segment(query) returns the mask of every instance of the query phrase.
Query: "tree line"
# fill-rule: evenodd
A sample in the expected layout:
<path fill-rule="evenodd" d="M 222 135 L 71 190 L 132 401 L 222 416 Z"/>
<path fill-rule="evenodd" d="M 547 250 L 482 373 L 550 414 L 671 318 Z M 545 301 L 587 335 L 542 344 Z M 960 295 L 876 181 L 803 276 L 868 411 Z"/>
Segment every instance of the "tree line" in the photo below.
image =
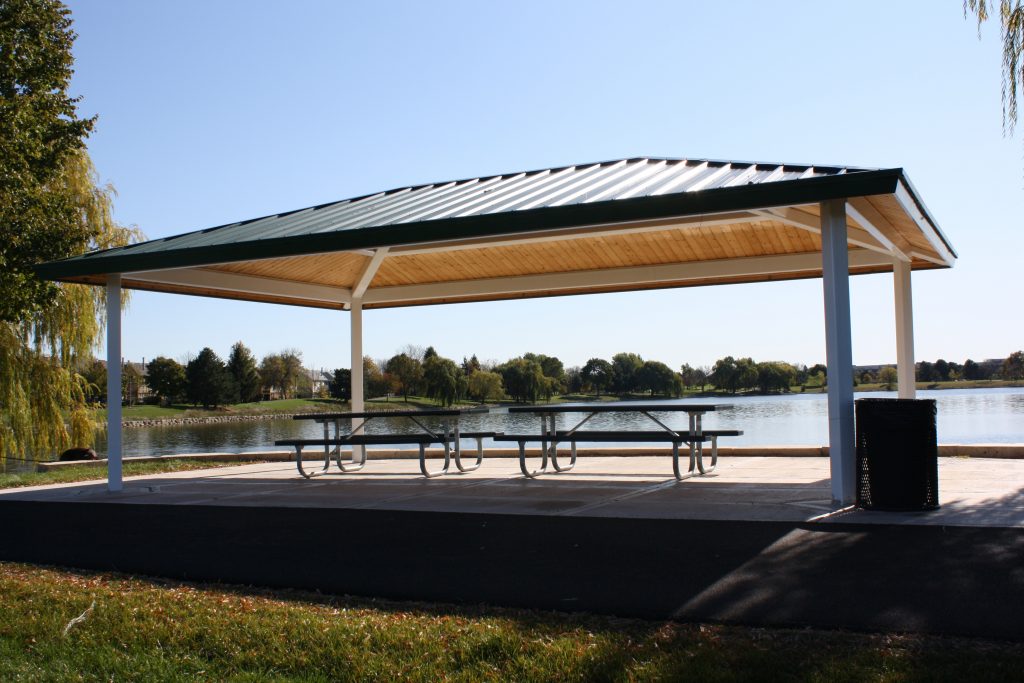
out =
<path fill-rule="evenodd" d="M 822 364 L 807 366 L 779 361 L 755 361 L 751 358 L 723 357 L 710 366 L 695 367 L 684 363 L 677 371 L 661 361 L 644 359 L 636 353 L 625 352 L 616 354 L 609 359 L 591 358 L 582 366 L 566 367 L 558 357 L 535 353 L 527 353 L 503 362 L 489 361 L 483 363 L 474 355 L 459 362 L 439 355 L 432 346 L 425 349 L 410 346 L 384 361 L 365 357 L 363 362 L 364 392 L 367 398 L 398 396 L 407 401 L 409 396 L 426 396 L 448 406 L 466 398 L 481 403 L 507 399 L 526 404 L 549 399 L 556 395 L 601 395 L 678 397 L 687 392 L 711 389 L 732 393 L 755 391 L 768 394 L 789 392 L 795 387 L 823 387 L 827 385 L 827 367 Z M 1017 351 L 1003 361 L 986 361 L 979 363 L 969 359 L 962 364 L 941 360 L 916 363 L 917 380 L 922 382 L 997 379 L 1024 380 L 1024 352 Z M 855 373 L 854 384 L 879 384 L 890 390 L 898 383 L 895 365 L 860 369 Z M 350 399 L 351 374 L 348 368 L 338 368 L 332 373 L 328 388 L 331 396 L 344 400 Z"/>
<path fill-rule="evenodd" d="M 566 367 L 558 357 L 530 352 L 500 363 L 494 361 L 482 362 L 474 355 L 459 362 L 442 356 L 433 348 L 408 347 L 386 360 L 363 359 L 364 393 L 367 398 L 425 396 L 447 406 L 466 399 L 481 403 L 508 399 L 521 403 L 531 403 L 561 395 L 680 397 L 688 392 L 702 392 L 709 389 L 736 394 L 741 392 L 788 393 L 795 387 L 826 387 L 828 370 L 822 363 L 810 366 L 727 356 L 706 367 L 683 364 L 677 371 L 660 361 L 646 360 L 636 353 L 620 352 L 609 359 L 591 358 L 582 366 Z M 313 395 L 313 376 L 303 367 L 301 350 L 289 349 L 264 356 L 260 363 L 242 342 L 235 343 L 225 362 L 209 347 L 183 364 L 163 356 L 146 363 L 144 378 L 131 363 L 122 369 L 122 394 L 127 397 L 144 382 L 159 402 L 166 404 L 185 402 L 209 408 L 224 404 L 247 403 L 274 397 L 285 398 Z M 1018 351 L 1003 360 L 953 362 L 941 359 L 916 363 L 916 380 L 922 382 L 1005 379 L 1024 380 L 1024 352 Z M 854 384 L 878 384 L 892 390 L 897 382 L 896 366 L 869 366 L 855 369 Z M 325 377 L 327 395 L 346 401 L 350 399 L 351 375 L 349 368 L 338 368 Z M 101 361 L 94 360 L 79 372 L 101 397 L 106 387 L 106 367 Z"/>
<path fill-rule="evenodd" d="M 247 403 L 273 397 L 288 398 L 311 395 L 313 391 L 313 379 L 310 372 L 303 367 L 301 350 L 286 349 L 278 353 L 266 354 L 258 364 L 251 350 L 240 341 L 232 346 L 226 362 L 208 346 L 184 363 L 163 356 L 155 358 L 145 365 L 145 378 L 131 363 L 122 367 L 122 394 L 129 397 L 134 389 L 144 383 L 160 403 L 168 404 L 185 402 L 209 408 L 226 404 Z M 106 366 L 102 361 L 93 360 L 79 371 L 97 395 L 104 396 L 106 383 Z"/>
<path fill-rule="evenodd" d="M 549 400 L 556 395 L 640 395 L 678 397 L 689 391 L 704 391 L 708 386 L 733 393 L 756 388 L 766 393 L 790 391 L 791 387 L 817 378 L 824 384 L 825 370 L 820 364 L 809 368 L 778 361 L 756 362 L 749 358 L 724 357 L 710 367 L 693 367 L 685 363 L 677 370 L 660 361 L 643 359 L 638 353 L 625 352 L 616 354 L 609 359 L 590 358 L 585 365 L 566 368 L 560 358 L 532 352 L 502 362 L 490 361 L 483 363 L 474 355 L 459 362 L 442 356 L 431 346 L 424 349 L 410 346 L 386 360 L 377 360 L 367 357 L 363 360 L 364 392 L 367 398 L 397 396 L 407 401 L 409 396 L 427 396 L 446 406 L 466 398 L 481 403 L 508 398 L 521 404 Z M 330 396 L 344 400 L 350 399 L 351 369 L 340 368 L 333 371 L 329 385 Z"/>

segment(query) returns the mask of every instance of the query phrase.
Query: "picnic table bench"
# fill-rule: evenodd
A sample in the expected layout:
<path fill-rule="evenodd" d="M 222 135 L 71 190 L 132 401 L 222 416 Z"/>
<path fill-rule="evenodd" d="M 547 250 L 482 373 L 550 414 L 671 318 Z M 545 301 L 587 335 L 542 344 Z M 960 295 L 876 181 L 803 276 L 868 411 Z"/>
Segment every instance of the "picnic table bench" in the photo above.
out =
<path fill-rule="evenodd" d="M 275 445 L 295 447 L 298 472 L 307 479 L 329 473 L 332 453 L 340 473 L 352 473 L 365 468 L 366 460 L 344 464 L 341 455 L 341 446 L 361 447 L 371 445 L 413 445 L 419 447 L 419 461 L 421 473 L 429 479 L 449 473 L 452 454 L 459 472 L 472 472 L 481 466 L 483 458 L 483 439 L 493 437 L 495 433 L 482 431 L 462 433 L 459 429 L 459 416 L 468 413 L 488 412 L 485 408 L 468 409 L 317 413 L 293 416 L 297 420 L 313 420 L 323 424 L 323 438 L 311 439 L 287 439 L 275 441 Z M 420 432 L 408 434 L 368 434 L 364 432 L 367 421 L 379 417 L 407 418 L 420 428 Z M 322 446 L 324 450 L 324 465 L 318 472 L 307 472 L 303 465 L 302 450 L 308 446 Z M 440 470 L 430 471 L 426 464 L 426 446 L 440 443 L 444 448 L 444 463 Z M 461 438 L 475 439 L 477 443 L 477 461 L 470 466 L 462 462 Z M 442 418 L 441 430 L 430 429 L 423 422 L 428 418 Z M 348 434 L 342 431 L 342 422 L 354 423 Z M 336 428 L 331 436 L 331 423 Z"/>
<path fill-rule="evenodd" d="M 531 406 L 509 408 L 510 413 L 533 413 L 541 416 L 541 434 L 497 434 L 493 438 L 496 442 L 509 441 L 518 443 L 520 468 L 526 478 L 533 478 L 546 473 L 549 459 L 556 473 L 570 471 L 577 463 L 577 443 L 632 443 L 667 442 L 672 445 L 673 472 L 677 480 L 683 480 L 698 474 L 704 475 L 713 472 L 717 465 L 718 453 L 717 443 L 719 437 L 743 435 L 742 430 L 703 430 L 702 417 L 704 413 L 731 409 L 729 404 L 622 404 Z M 583 425 L 597 415 L 612 412 L 637 412 L 647 417 L 662 429 L 652 431 L 634 430 L 580 430 Z M 688 412 L 690 429 L 674 431 L 651 413 L 655 412 Z M 537 470 L 530 470 L 526 464 L 525 446 L 528 441 L 542 443 L 541 464 Z M 560 430 L 555 427 L 555 417 L 561 413 L 582 413 L 586 416 L 569 430 Z M 558 462 L 557 444 L 567 442 L 571 445 L 571 458 L 567 467 Z M 684 443 L 689 446 L 689 468 L 684 474 L 679 464 L 679 446 Z M 703 460 L 703 443 L 711 441 L 712 455 L 710 467 L 706 467 Z"/>

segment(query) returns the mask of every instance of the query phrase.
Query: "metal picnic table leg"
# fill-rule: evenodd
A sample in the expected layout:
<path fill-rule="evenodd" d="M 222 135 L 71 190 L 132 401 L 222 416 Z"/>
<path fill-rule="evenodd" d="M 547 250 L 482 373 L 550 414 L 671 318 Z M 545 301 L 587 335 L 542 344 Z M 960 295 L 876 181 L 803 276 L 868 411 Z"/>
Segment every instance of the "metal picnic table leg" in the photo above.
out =
<path fill-rule="evenodd" d="M 306 472 L 303 466 L 302 445 L 296 445 L 296 459 L 297 469 L 300 475 L 305 478 L 308 479 L 324 474 L 329 466 L 329 456 L 327 460 L 326 466 L 319 471 L 313 472 Z"/>
<path fill-rule="evenodd" d="M 483 447 L 482 443 L 483 439 L 480 437 L 476 437 L 477 445 L 477 456 L 475 464 L 471 465 L 463 465 L 461 458 L 461 441 L 459 424 L 457 421 L 455 427 L 454 445 L 455 449 L 454 454 L 455 462 L 456 466 L 461 473 L 471 472 L 477 469 L 481 466 L 483 459 Z"/>
<path fill-rule="evenodd" d="M 520 454 L 520 467 L 524 476 L 531 479 L 547 472 L 548 453 L 546 441 L 542 443 L 542 460 L 541 467 L 536 470 L 530 471 L 527 466 L 526 462 L 525 447 L 526 441 L 518 441 Z"/>
<path fill-rule="evenodd" d="M 419 445 L 419 461 L 421 473 L 427 478 L 433 478 L 447 474 L 450 464 L 450 454 L 451 450 L 449 441 L 444 443 L 444 464 L 441 470 L 433 471 L 428 471 L 426 464 L 426 458 L 425 454 L 426 444 L 422 442 Z"/>
<path fill-rule="evenodd" d="M 701 411 L 690 415 L 690 433 L 694 438 L 691 442 L 690 446 L 691 454 L 691 462 L 695 458 L 698 471 L 703 475 L 712 472 L 717 462 L 717 448 L 713 445 L 713 453 L 714 455 L 712 467 L 706 470 L 703 461 L 703 446 L 702 415 Z"/>
<path fill-rule="evenodd" d="M 685 474 L 680 472 L 679 459 L 679 441 L 673 441 L 672 445 L 673 451 L 673 471 L 677 480 L 681 481 L 689 478 L 695 476 L 695 458 L 692 448 L 690 452 L 689 469 Z"/>
<path fill-rule="evenodd" d="M 558 461 L 557 450 L 558 443 L 555 439 L 556 434 L 555 417 L 553 413 L 550 417 L 550 430 L 551 448 L 550 452 L 552 465 L 556 472 L 565 472 L 569 471 L 575 467 L 577 459 L 577 446 L 575 440 L 571 440 L 571 457 L 569 466 L 561 466 Z M 572 430 L 574 432 L 580 425 Z"/>
<path fill-rule="evenodd" d="M 354 462 L 348 466 L 342 463 L 340 442 L 335 449 L 336 464 L 339 470 L 343 473 L 349 473 L 356 472 L 364 468 L 369 459 L 368 456 L 357 463 Z M 336 440 L 340 441 L 340 420 L 335 420 L 335 432 Z M 355 459 L 355 450 L 356 446 L 352 446 L 353 462 Z M 365 421 L 359 428 L 360 430 L 365 425 Z M 327 431 L 327 426 L 325 421 L 325 434 Z"/>
<path fill-rule="evenodd" d="M 296 445 L 296 458 L 297 468 L 300 475 L 307 479 L 321 475 L 327 472 L 330 466 L 330 455 L 329 432 L 329 428 L 326 421 L 324 423 L 324 465 L 319 471 L 307 473 L 303 467 L 302 446 Z"/>

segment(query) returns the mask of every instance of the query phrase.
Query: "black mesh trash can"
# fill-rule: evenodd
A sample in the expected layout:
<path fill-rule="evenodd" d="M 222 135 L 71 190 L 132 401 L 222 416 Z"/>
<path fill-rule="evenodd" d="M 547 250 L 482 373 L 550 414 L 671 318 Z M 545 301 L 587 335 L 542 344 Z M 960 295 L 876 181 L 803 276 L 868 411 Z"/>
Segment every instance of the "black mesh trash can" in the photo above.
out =
<path fill-rule="evenodd" d="M 866 398 L 855 400 L 857 450 L 857 505 L 865 509 L 899 511 L 918 511 L 939 508 L 938 491 L 936 416 L 936 404 L 934 400 Z"/>

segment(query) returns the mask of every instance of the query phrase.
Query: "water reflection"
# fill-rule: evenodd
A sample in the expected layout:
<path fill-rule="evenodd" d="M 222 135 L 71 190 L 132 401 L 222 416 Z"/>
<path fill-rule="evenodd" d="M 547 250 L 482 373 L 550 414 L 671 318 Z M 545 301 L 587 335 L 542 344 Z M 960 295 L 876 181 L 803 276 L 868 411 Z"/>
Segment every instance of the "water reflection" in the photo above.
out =
<path fill-rule="evenodd" d="M 827 403 L 823 394 L 794 394 L 794 395 L 678 400 L 663 403 L 732 403 L 733 410 L 706 414 L 704 421 L 706 428 L 741 429 L 746 433 L 727 442 L 733 445 L 821 445 L 827 443 Z M 148 427 L 124 429 L 124 452 L 126 457 L 160 454 L 274 450 L 274 440 L 293 438 L 316 438 L 322 434 L 322 427 L 311 421 L 275 419 L 257 421 Z M 938 405 L 938 435 L 940 443 L 1024 443 L 1024 388 L 918 391 L 919 398 L 936 398 Z M 462 418 L 463 431 L 499 431 L 509 433 L 538 433 L 541 422 L 537 416 L 497 409 L 485 414 L 469 414 Z M 636 413 L 610 413 L 596 416 L 587 425 L 587 429 L 632 430 L 657 428 L 648 418 Z M 406 418 L 375 418 L 369 422 L 368 433 L 415 433 L 420 429 Z M 672 428 L 687 428 L 686 413 L 656 412 L 655 416 Z M 572 428 L 586 413 L 565 413 L 558 416 L 556 425 L 561 429 Z M 873 393 L 859 397 L 895 397 L 895 393 Z M 107 445 L 102 439 L 96 450 L 104 453 Z M 440 427 L 440 421 L 427 422 L 429 427 Z"/>

